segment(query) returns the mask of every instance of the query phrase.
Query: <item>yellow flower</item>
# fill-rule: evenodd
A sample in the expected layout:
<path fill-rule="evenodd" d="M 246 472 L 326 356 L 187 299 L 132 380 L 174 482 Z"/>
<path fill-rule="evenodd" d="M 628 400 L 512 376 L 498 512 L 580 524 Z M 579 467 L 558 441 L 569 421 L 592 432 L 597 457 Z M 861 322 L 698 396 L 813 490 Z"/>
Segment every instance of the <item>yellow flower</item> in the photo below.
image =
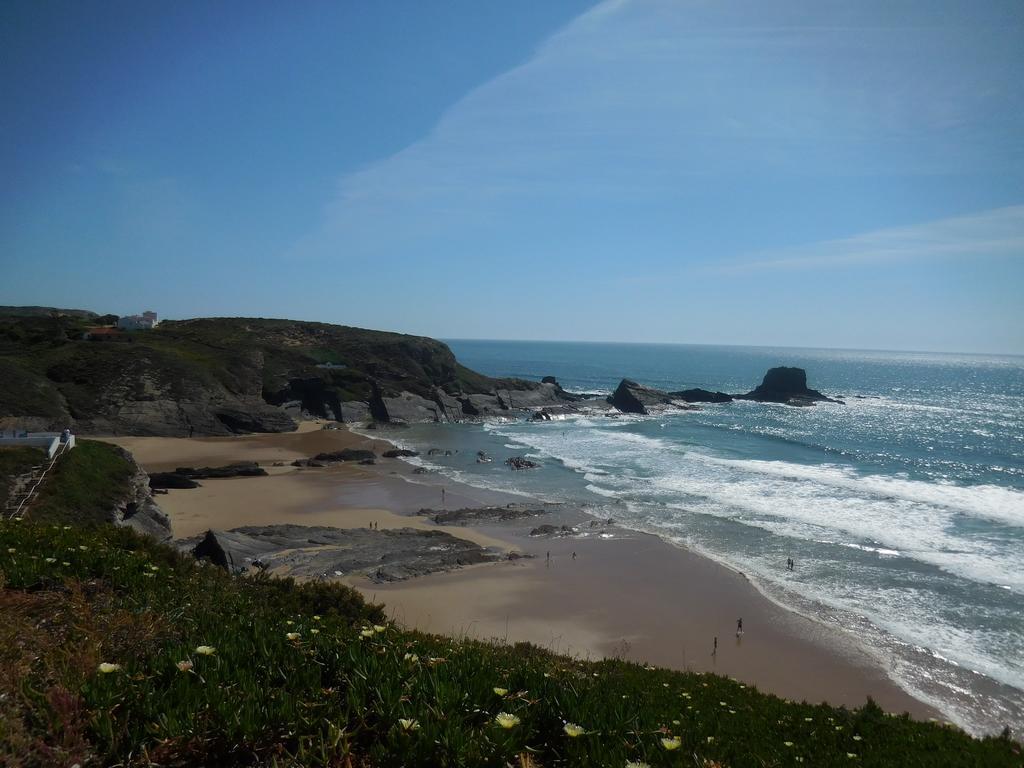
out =
<path fill-rule="evenodd" d="M 321 616 L 319 615 L 315 615 L 311 618 L 316 621 L 320 621 L 321 620 Z"/>
<path fill-rule="evenodd" d="M 407 652 L 404 655 L 404 660 L 413 663 L 418 663 L 419 659 L 418 655 Z"/>
<path fill-rule="evenodd" d="M 319 634 L 320 632 L 320 630 L 316 628 L 309 629 L 311 634 Z"/>
<path fill-rule="evenodd" d="M 403 731 L 412 731 L 417 730 L 421 727 L 416 719 L 410 719 L 400 718 L 398 721 L 400 726 Z"/>
<path fill-rule="evenodd" d="M 195 652 L 198 654 L 208 656 L 214 655 L 216 651 L 215 647 L 206 645 L 200 645 L 195 648 Z"/>
<path fill-rule="evenodd" d="M 564 732 L 571 738 L 575 738 L 585 734 L 587 732 L 580 726 L 573 723 L 566 723 L 563 727 Z"/>
<path fill-rule="evenodd" d="M 504 696 L 508 693 L 507 689 L 500 687 L 494 687 L 493 690 L 494 693 L 499 696 Z"/>
<path fill-rule="evenodd" d="M 68 562 L 62 562 L 62 565 L 66 567 L 69 567 L 70 565 L 70 563 Z"/>
<path fill-rule="evenodd" d="M 176 663 L 178 670 L 182 672 L 187 672 L 192 670 L 193 666 L 193 662 L 188 660 L 184 660 Z"/>
<path fill-rule="evenodd" d="M 495 720 L 496 724 L 505 729 L 510 729 L 521 723 L 520 718 L 513 714 L 501 712 L 496 715 Z"/>
<path fill-rule="evenodd" d="M 8 554 L 14 554 L 16 553 L 16 549 L 14 548 L 8 548 L 7 550 Z"/>
<path fill-rule="evenodd" d="M 286 634 L 286 638 L 291 641 L 297 641 L 300 637 L 300 633 L 296 632 L 290 632 Z"/>
<path fill-rule="evenodd" d="M 45 558 L 45 562 L 49 563 L 53 563 L 56 562 L 56 559 L 52 557 L 47 557 L 49 558 Z"/>
<path fill-rule="evenodd" d="M 121 669 L 121 664 L 104 662 L 100 663 L 98 669 L 100 673 L 106 674 L 116 672 Z"/>
<path fill-rule="evenodd" d="M 625 764 L 625 768 L 650 768 L 649 764 L 641 761 L 627 761 Z"/>
<path fill-rule="evenodd" d="M 374 637 L 375 633 L 372 629 L 363 629 L 360 634 L 364 638 L 370 638 Z"/>
<path fill-rule="evenodd" d="M 670 751 L 678 749 L 681 745 L 681 737 L 664 737 L 660 740 L 663 748 Z"/>
<path fill-rule="evenodd" d="M 379 625 L 375 625 L 374 624 L 373 629 L 376 633 L 381 633 L 385 632 L 387 628 L 386 626 Z"/>
<path fill-rule="evenodd" d="M 783 742 L 786 747 L 793 747 L 794 743 L 791 741 L 785 741 Z"/>
<path fill-rule="evenodd" d="M 854 735 L 853 738 L 853 740 L 857 741 L 861 741 L 862 739 L 863 738 L 859 735 Z"/>
<path fill-rule="evenodd" d="M 854 753 L 847 752 L 846 755 L 848 758 L 852 759 L 857 757 L 858 756 Z"/>

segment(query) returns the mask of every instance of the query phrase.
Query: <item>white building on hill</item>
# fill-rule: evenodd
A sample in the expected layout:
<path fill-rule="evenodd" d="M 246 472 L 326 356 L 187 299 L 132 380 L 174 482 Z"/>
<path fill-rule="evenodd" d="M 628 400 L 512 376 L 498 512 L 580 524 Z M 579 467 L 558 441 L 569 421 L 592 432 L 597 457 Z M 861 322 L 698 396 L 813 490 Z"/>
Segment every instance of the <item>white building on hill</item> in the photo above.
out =
<path fill-rule="evenodd" d="M 159 322 L 156 312 L 146 311 L 139 315 L 132 315 L 120 317 L 117 324 L 118 328 L 126 330 L 151 329 L 155 327 Z"/>

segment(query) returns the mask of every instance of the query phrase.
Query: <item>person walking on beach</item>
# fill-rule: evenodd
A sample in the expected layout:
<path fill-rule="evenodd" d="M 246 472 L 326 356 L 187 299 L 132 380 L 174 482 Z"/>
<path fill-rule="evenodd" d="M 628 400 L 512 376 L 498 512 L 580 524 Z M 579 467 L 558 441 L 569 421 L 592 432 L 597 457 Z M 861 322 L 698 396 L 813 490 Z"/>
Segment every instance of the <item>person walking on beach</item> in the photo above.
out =
<path fill-rule="evenodd" d="M 446 505 L 445 504 L 446 489 L 443 487 L 441 489 L 441 494 L 442 506 Z"/>
<path fill-rule="evenodd" d="M 546 556 L 546 566 L 550 568 L 550 551 L 547 551 Z"/>
<path fill-rule="evenodd" d="M 575 551 L 573 551 L 572 554 L 572 560 L 574 560 L 575 561 L 577 559 L 577 555 Z"/>
<path fill-rule="evenodd" d="M 743 635 L 743 622 L 742 618 L 738 618 L 737 623 L 736 636 L 739 637 Z"/>
<path fill-rule="evenodd" d="M 711 655 L 714 657 L 717 655 L 718 638 L 715 635 L 713 642 L 713 651 Z"/>

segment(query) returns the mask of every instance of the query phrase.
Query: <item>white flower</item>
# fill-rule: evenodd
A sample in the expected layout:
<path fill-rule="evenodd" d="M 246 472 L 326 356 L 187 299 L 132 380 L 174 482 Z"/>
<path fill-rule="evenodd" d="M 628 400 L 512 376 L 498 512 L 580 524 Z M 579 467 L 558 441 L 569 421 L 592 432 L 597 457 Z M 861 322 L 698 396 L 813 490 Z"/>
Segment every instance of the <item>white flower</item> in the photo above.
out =
<path fill-rule="evenodd" d="M 300 637 L 300 633 L 296 632 L 286 632 L 286 638 L 291 641 L 297 641 Z"/>
<path fill-rule="evenodd" d="M 639 761 L 627 761 L 625 764 L 625 768 L 650 768 L 649 764 L 645 762 Z"/>
<path fill-rule="evenodd" d="M 400 726 L 402 730 L 407 732 L 417 730 L 421 727 L 416 719 L 410 719 L 400 718 L 398 721 Z"/>
<path fill-rule="evenodd" d="M 564 732 L 571 738 L 575 738 L 586 734 L 586 731 L 580 726 L 576 724 L 567 722 L 563 727 Z"/>
<path fill-rule="evenodd" d="M 516 715 L 504 712 L 501 712 L 496 715 L 495 720 L 496 724 L 505 729 L 510 729 L 520 724 L 520 718 Z"/>
<path fill-rule="evenodd" d="M 104 662 L 100 663 L 98 669 L 100 673 L 107 674 L 119 671 L 121 668 L 120 664 Z"/>
<path fill-rule="evenodd" d="M 176 663 L 178 670 L 182 672 L 187 672 L 192 670 L 194 665 L 192 661 L 188 660 L 184 660 Z"/>
<path fill-rule="evenodd" d="M 681 745 L 681 738 L 677 736 L 675 737 L 663 737 L 660 741 L 665 750 L 672 751 L 678 749 Z"/>

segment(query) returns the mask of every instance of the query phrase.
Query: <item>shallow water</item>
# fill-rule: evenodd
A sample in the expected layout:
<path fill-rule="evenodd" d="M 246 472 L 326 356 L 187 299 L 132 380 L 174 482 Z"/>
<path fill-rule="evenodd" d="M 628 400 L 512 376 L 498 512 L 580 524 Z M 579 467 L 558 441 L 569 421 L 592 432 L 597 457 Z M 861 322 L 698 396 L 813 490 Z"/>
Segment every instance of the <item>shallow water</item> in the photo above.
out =
<path fill-rule="evenodd" d="M 735 393 L 751 390 L 771 365 L 795 365 L 807 369 L 809 386 L 846 399 L 846 406 L 822 404 L 809 408 L 738 402 L 654 417 L 576 417 L 557 422 L 414 426 L 401 439 L 415 446 L 459 449 L 457 455 L 422 458 L 449 475 L 472 484 L 579 504 L 593 512 L 694 548 L 747 572 L 769 597 L 802 612 L 842 626 L 878 655 L 897 681 L 974 732 L 994 732 L 1007 725 L 1024 730 L 1024 358 L 902 353 L 662 345 L 449 341 L 459 361 L 486 374 L 534 379 L 553 374 L 567 390 L 611 391 L 623 375 L 666 390 L 698 387 Z M 529 455 L 545 465 L 540 471 L 513 472 L 501 463 L 509 455 Z M 477 449 L 496 457 L 492 464 L 477 464 Z M 784 568 L 787 556 L 797 560 L 794 572 Z"/>

